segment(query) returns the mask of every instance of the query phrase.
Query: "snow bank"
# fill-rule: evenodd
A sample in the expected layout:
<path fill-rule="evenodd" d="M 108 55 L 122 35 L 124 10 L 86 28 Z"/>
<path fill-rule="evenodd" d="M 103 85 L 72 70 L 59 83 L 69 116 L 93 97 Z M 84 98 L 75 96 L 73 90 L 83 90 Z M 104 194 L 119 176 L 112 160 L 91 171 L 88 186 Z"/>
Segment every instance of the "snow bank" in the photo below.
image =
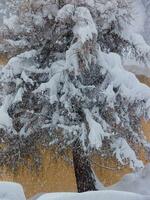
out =
<path fill-rule="evenodd" d="M 37 195 L 30 199 L 31 200 L 121 200 L 150 200 L 150 196 L 148 196 L 150 193 L 149 189 L 150 181 L 150 163 L 146 168 L 137 174 L 131 174 L 127 175 L 117 184 L 111 187 L 105 188 L 104 190 L 91 192 L 81 193 L 53 193 L 41 194 Z M 26 200 L 23 190 L 22 186 L 20 184 L 8 182 L 0 182 L 0 200 Z M 144 195 L 130 192 L 126 192 L 130 190 L 135 192 L 142 193 Z M 127 190 L 125 191 L 114 191 L 116 190 Z M 147 194 L 147 196 L 145 195 L 144 194 Z"/>
<path fill-rule="evenodd" d="M 108 191 L 100 191 L 98 192 L 94 192 L 78 193 L 57 193 L 47 194 L 43 195 L 36 200 L 121 200 L 150 200 L 150 197 L 127 192 Z"/>
<path fill-rule="evenodd" d="M 0 182 L 0 200 L 26 200 L 23 190 L 22 186 L 20 184 L 8 182 Z"/>
<path fill-rule="evenodd" d="M 110 187 L 108 188 L 110 189 L 120 191 L 124 191 L 133 192 L 146 195 L 150 195 L 150 188 L 149 190 L 150 184 L 150 164 L 149 164 L 145 166 L 145 168 L 136 173 L 133 173 L 125 175 L 121 180 L 121 181 Z"/>

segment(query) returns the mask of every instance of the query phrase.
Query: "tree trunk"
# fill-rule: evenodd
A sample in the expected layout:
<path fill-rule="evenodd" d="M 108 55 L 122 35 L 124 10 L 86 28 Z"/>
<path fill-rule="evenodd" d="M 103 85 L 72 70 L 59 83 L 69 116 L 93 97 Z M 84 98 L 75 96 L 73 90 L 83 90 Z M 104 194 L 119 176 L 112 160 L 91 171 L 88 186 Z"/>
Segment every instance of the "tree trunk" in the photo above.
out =
<path fill-rule="evenodd" d="M 74 142 L 72 151 L 73 155 L 73 161 L 75 174 L 77 187 L 78 192 L 81 193 L 79 192 L 93 191 L 97 190 L 96 188 L 96 184 L 95 175 L 93 173 L 90 162 L 87 155 L 86 154 L 81 143 L 79 139 L 78 139 Z"/>

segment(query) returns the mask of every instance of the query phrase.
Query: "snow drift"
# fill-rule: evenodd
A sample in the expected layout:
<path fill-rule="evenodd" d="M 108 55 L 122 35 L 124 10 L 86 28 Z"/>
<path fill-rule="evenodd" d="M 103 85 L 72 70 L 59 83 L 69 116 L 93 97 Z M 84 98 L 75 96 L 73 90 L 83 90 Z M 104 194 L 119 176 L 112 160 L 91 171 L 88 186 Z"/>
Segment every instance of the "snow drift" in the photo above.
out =
<path fill-rule="evenodd" d="M 114 185 L 108 188 L 112 189 L 110 190 L 124 191 L 133 192 L 146 195 L 150 195 L 150 189 L 149 191 L 150 181 L 150 164 L 149 164 L 145 166 L 145 168 L 136 173 L 133 173 L 125 175 L 119 182 Z"/>
<path fill-rule="evenodd" d="M 26 200 L 23 190 L 22 186 L 20 184 L 8 182 L 0 182 L 0 200 Z"/>
<path fill-rule="evenodd" d="M 94 192 L 78 193 L 57 193 L 47 194 L 43 195 L 36 200 L 121 200 L 150 200 L 150 197 L 127 192 L 108 191 L 100 191 L 98 192 Z"/>

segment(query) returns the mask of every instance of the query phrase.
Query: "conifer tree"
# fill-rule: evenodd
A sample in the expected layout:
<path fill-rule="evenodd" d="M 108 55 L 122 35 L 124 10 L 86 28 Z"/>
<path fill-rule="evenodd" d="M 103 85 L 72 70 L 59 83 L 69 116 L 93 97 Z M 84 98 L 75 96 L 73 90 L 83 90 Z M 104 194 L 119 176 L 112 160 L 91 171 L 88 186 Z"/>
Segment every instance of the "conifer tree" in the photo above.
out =
<path fill-rule="evenodd" d="M 143 163 L 137 157 L 134 145 L 142 146 L 145 150 L 149 151 L 149 144 L 145 140 L 141 128 L 140 121 L 142 117 L 149 120 L 150 96 L 150 89 L 138 81 L 135 75 L 125 69 L 123 65 L 126 58 L 126 50 L 132 50 L 131 42 L 123 37 L 125 23 L 130 13 L 130 3 L 127 1 L 116 0 L 108 1 L 77 1 L 75 5 L 73 1 L 36 1 L 32 0 L 27 10 L 23 6 L 28 5 L 26 1 L 20 6 L 22 18 L 19 25 L 21 33 L 17 31 L 12 35 L 11 42 L 14 41 L 15 49 L 18 41 L 22 43 L 22 39 L 29 42 L 30 46 L 24 46 L 20 51 L 27 50 L 20 54 L 15 51 L 16 56 L 11 58 L 8 63 L 1 71 L 0 81 L 1 89 L 0 123 L 1 133 L 1 143 L 7 146 L 0 153 L 0 164 L 4 163 L 16 167 L 21 163 L 25 162 L 25 157 L 32 155 L 35 162 L 39 166 L 40 158 L 37 146 L 41 145 L 51 147 L 57 146 L 57 150 L 64 151 L 68 148 L 72 150 L 75 173 L 78 191 L 81 192 L 92 190 L 97 190 L 96 177 L 91 167 L 90 156 L 95 153 L 99 153 L 106 157 L 116 156 L 117 160 L 123 165 L 129 164 L 132 169 L 138 169 L 143 167 Z M 47 10 L 48 4 L 52 9 L 50 14 Z M 140 59 L 138 53 L 134 55 L 134 59 Z M 34 34 L 29 34 L 34 30 Z"/>

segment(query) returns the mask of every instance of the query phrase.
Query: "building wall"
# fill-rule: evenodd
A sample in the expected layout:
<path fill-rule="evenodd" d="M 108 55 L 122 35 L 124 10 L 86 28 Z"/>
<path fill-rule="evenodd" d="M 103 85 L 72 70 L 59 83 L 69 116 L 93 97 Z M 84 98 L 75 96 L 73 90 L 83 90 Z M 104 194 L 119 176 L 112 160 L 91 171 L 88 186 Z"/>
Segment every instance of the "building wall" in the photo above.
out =
<path fill-rule="evenodd" d="M 8 58 L 6 56 L 2 55 L 0 55 L 0 65 L 6 64 L 8 60 Z"/>
<path fill-rule="evenodd" d="M 53 152 L 46 150 L 47 151 L 43 151 L 43 163 L 39 171 L 30 170 L 25 166 L 20 167 L 15 173 L 11 172 L 9 169 L 4 168 L 0 169 L 0 181 L 12 181 L 20 183 L 23 185 L 27 197 L 30 197 L 38 193 L 45 192 L 62 192 L 76 191 L 76 184 L 74 172 L 73 168 L 71 164 L 67 162 L 62 158 L 55 159 L 53 156 Z M 106 185 L 110 185 L 114 183 L 119 180 L 122 176 L 130 171 L 128 168 L 117 168 L 116 163 L 113 159 L 105 160 L 98 157 L 93 158 L 93 167 L 96 174 L 99 179 Z"/>
<path fill-rule="evenodd" d="M 76 187 L 75 183 L 75 179 L 72 167 L 61 159 L 56 160 L 51 153 L 47 151 L 43 151 L 43 163 L 39 171 L 37 171 L 29 169 L 25 166 L 20 167 L 15 174 L 8 169 L 4 168 L 0 171 L 0 180 L 8 181 L 12 181 L 20 183 L 23 185 L 27 197 L 30 197 L 38 193 L 45 192 L 72 191 L 74 191 Z"/>

